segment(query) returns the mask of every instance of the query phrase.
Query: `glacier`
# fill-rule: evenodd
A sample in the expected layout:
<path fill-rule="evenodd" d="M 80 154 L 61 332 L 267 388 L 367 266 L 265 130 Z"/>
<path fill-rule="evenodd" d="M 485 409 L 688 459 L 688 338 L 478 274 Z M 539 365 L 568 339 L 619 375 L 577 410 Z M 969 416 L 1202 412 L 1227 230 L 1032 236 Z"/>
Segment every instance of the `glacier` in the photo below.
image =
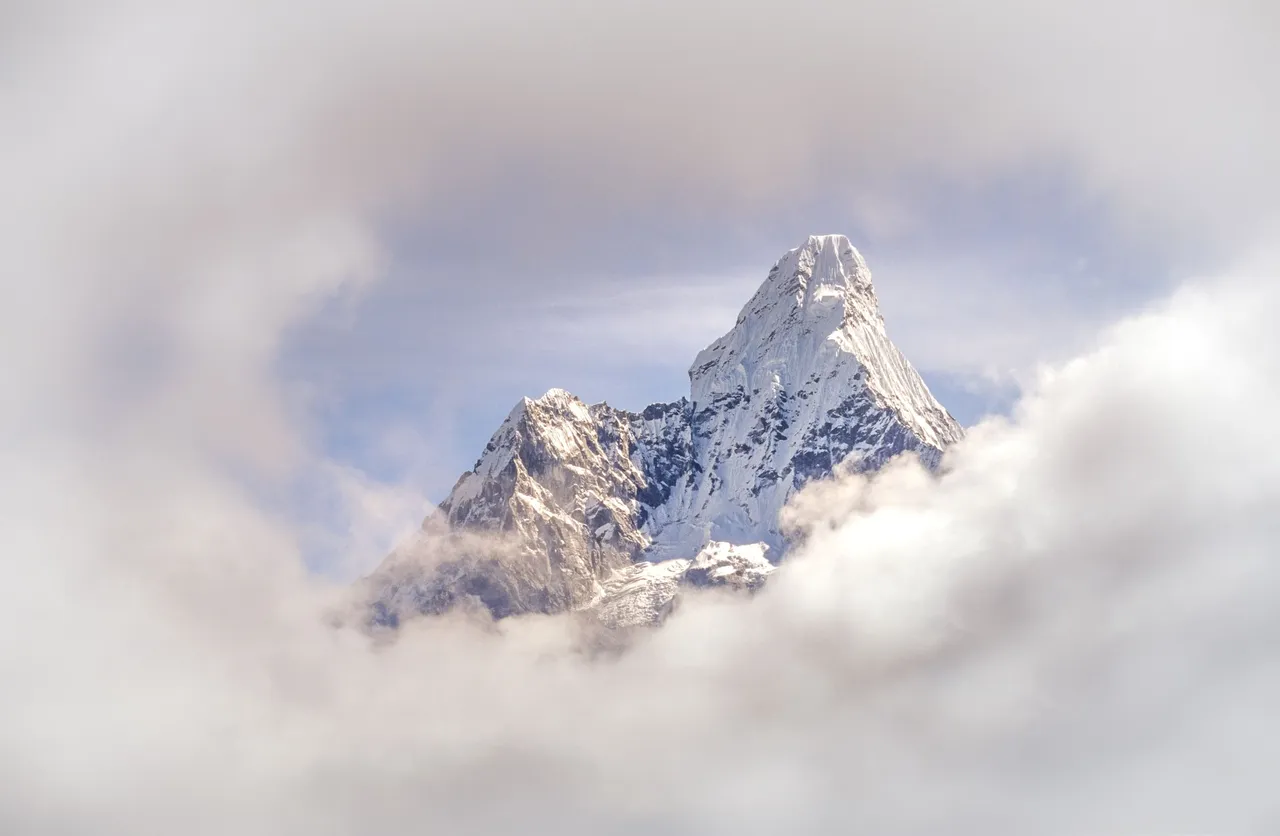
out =
<path fill-rule="evenodd" d="M 785 502 L 809 481 L 830 475 L 838 464 L 870 471 L 907 452 L 936 468 L 946 448 L 964 433 L 887 335 L 866 262 L 845 235 L 814 235 L 780 257 L 727 333 L 698 354 L 689 370 L 690 396 L 629 413 L 604 403 L 589 405 L 561 388 L 519 402 L 415 538 L 397 548 L 366 580 L 372 624 L 393 627 L 406 618 L 470 605 L 498 618 L 526 613 L 583 612 L 612 628 L 657 624 L 672 610 L 682 589 L 701 586 L 758 589 L 788 548 L 778 520 Z"/>

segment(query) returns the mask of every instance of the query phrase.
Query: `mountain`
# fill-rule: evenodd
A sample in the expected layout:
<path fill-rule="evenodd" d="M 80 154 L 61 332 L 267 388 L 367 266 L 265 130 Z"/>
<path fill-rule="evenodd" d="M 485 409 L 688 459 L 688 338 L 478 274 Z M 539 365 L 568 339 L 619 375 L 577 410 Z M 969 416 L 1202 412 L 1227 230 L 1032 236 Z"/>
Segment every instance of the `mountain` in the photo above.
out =
<path fill-rule="evenodd" d="M 876 469 L 898 454 L 913 453 L 932 468 L 963 432 L 887 335 L 866 263 L 845 235 L 812 236 L 777 261 L 730 331 L 699 354 L 690 369 L 691 397 L 633 413 L 602 404 L 588 405 L 560 388 L 516 405 L 468 472 L 424 524 L 421 537 L 397 550 L 368 579 L 373 623 L 394 626 L 406 615 L 438 613 L 459 606 L 481 606 L 496 618 L 531 612 L 585 611 L 611 626 L 655 623 L 666 615 L 682 587 L 716 585 L 753 590 L 763 583 L 787 548 L 778 526 L 779 511 L 794 492 L 851 456 L 859 469 Z"/>

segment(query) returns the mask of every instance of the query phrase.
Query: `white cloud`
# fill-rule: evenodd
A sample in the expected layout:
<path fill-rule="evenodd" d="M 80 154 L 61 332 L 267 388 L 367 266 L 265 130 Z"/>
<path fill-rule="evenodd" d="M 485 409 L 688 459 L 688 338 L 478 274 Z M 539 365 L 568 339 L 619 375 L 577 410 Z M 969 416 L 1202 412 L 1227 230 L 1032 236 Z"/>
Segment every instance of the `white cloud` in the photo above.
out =
<path fill-rule="evenodd" d="M 552 828 L 567 832 L 826 832 L 835 826 L 886 833 L 949 832 L 1257 832 L 1275 822 L 1268 770 L 1280 748 L 1270 717 L 1280 680 L 1270 648 L 1280 627 L 1273 604 L 1280 460 L 1265 453 L 1265 421 L 1280 409 L 1274 386 L 1280 354 L 1268 317 L 1279 301 L 1274 284 L 1255 280 L 1187 289 L 1164 309 L 1118 326 L 1095 352 L 1046 375 L 1012 420 L 987 423 L 956 449 L 940 479 L 906 462 L 869 481 L 858 476 L 814 487 L 792 509 L 809 538 L 768 589 L 752 600 L 693 600 L 662 630 L 612 662 L 569 653 L 569 624 L 556 618 L 509 621 L 497 634 L 449 621 L 418 623 L 381 651 L 323 623 L 330 595 L 290 566 L 288 539 L 190 459 L 114 472 L 107 492 L 93 473 L 9 472 L 5 505 L 27 524 L 8 527 L 23 555 L 5 589 L 3 759 L 11 769 L 1 807 L 16 832 L 307 832 Z M 46 486 L 78 513 L 55 526 Z"/>
<path fill-rule="evenodd" d="M 722 16 L 716 10 L 469 4 L 441 17 L 318 5 L 305 14 L 270 3 L 7 10 L 0 132 L 0 274 L 3 278 L 0 485 L 6 568 L 0 603 L 0 829 L 17 833 L 334 833 L 460 829 L 620 832 L 1167 830 L 1265 831 L 1275 826 L 1268 765 L 1275 762 L 1274 550 L 1280 475 L 1264 434 L 1277 410 L 1273 282 L 1186 293 L 1167 310 L 1120 328 L 1101 351 L 1063 369 L 1009 426 L 989 425 L 958 451 L 952 471 L 936 484 L 906 467 L 871 485 L 845 484 L 820 505 L 830 523 L 767 592 L 749 603 L 704 601 L 618 661 L 589 662 L 567 651 L 568 625 L 556 619 L 513 622 L 497 634 L 446 621 L 423 624 L 379 651 L 322 620 L 339 592 L 303 571 L 296 531 L 269 500 L 291 474 L 324 464 L 292 421 L 274 367 L 281 337 L 321 302 L 378 272 L 377 217 L 426 185 L 433 206 L 509 156 L 572 161 L 580 194 L 626 199 L 728 190 L 746 199 L 784 194 L 827 145 L 870 167 L 926 165 L 974 175 L 1033 154 L 1058 152 L 1136 217 L 1151 203 L 1174 219 L 1252 229 L 1274 200 L 1267 9 L 1205 4 L 1129 5 L 1099 26 L 1092 9 L 993 4 L 963 14 L 905 6 Z M 763 116 L 782 120 L 784 129 L 752 132 Z"/>

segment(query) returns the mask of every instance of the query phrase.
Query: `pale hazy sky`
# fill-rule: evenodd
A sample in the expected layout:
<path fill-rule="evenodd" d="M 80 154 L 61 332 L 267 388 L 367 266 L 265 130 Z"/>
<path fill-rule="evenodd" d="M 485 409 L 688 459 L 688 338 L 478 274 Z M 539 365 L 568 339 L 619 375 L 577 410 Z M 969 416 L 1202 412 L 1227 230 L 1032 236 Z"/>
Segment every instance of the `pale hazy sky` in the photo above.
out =
<path fill-rule="evenodd" d="M 441 499 L 517 399 L 556 386 L 632 409 L 685 394 L 685 370 L 697 350 L 724 331 L 778 256 L 811 233 L 845 232 L 869 259 L 891 334 L 962 422 L 1005 408 L 1036 366 L 1088 346 L 1099 326 L 1158 298 L 1179 279 L 1220 266 L 1267 230 L 1278 191 L 1276 8 L 1269 2 L 1049 2 L 743 3 L 593 3 L 488 1 L 361 8 L 321 3 L 301 17 L 287 4 L 8 4 L 1 39 L 13 84 L 4 90 L 9 168 L 15 236 L 35 222 L 77 234 L 58 258 L 82 258 L 81 332 L 109 331 L 98 379 L 127 394 L 202 364 L 234 381 L 235 425 L 263 421 L 358 482 L 393 485 L 401 508 Z M 196 312 L 249 304 L 241 294 L 267 294 L 272 314 L 240 321 L 242 347 L 229 351 L 205 334 L 197 312 L 180 330 L 161 320 L 166 304 Z M 324 281 L 271 282 L 293 259 L 327 271 Z M 302 515 L 325 519 L 324 500 L 297 498 Z M 40 259 L 15 252 L 13 272 L 33 272 Z"/>
<path fill-rule="evenodd" d="M 398 456 L 380 456 L 366 444 L 384 439 L 387 422 L 441 440 L 438 463 L 423 487 L 437 498 L 446 492 L 518 398 L 561 385 L 585 398 L 635 408 L 687 394 L 686 371 L 696 352 L 729 327 L 776 257 L 810 233 L 839 230 L 853 236 L 870 260 L 891 333 L 948 406 L 966 423 L 1007 406 L 1020 381 L 1041 361 L 1057 360 L 1088 344 L 1100 325 L 1141 306 L 1169 288 L 1175 270 L 1192 262 L 1116 233 L 1082 199 L 1029 175 L 1028 183 L 961 190 L 940 182 L 916 187 L 902 197 L 899 218 L 911 213 L 911 226 L 885 233 L 840 204 L 841 184 L 818 185 L 794 202 L 745 212 L 729 200 L 712 216 L 693 217 L 655 209 L 581 220 L 545 240 L 523 226 L 540 222 L 556 196 L 545 192 L 499 194 L 477 216 L 409 226 L 389 276 L 361 298 L 334 306 L 296 335 L 289 348 L 289 372 L 330 392 L 320 430 L 337 453 L 389 477 L 396 473 Z"/>

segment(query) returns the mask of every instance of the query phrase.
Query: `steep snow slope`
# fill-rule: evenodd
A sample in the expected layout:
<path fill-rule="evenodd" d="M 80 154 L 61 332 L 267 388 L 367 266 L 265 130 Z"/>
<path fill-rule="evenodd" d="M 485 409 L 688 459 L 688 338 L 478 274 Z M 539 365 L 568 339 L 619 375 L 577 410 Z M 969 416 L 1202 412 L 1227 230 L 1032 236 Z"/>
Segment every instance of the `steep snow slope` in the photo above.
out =
<path fill-rule="evenodd" d="M 518 613 L 592 609 L 608 624 L 627 625 L 660 621 L 680 586 L 739 577 L 732 585 L 753 589 L 767 577 L 765 549 L 777 560 L 786 549 L 778 530 L 778 512 L 793 492 L 853 454 L 862 468 L 875 469 L 900 452 L 914 452 L 932 467 L 963 432 L 888 338 L 865 262 L 843 235 L 813 236 L 780 258 L 729 332 L 699 354 L 690 370 L 691 398 L 630 413 L 602 404 L 589 406 L 558 388 L 517 406 L 426 525 L 433 547 L 400 550 L 371 576 L 374 620 L 393 625 L 403 614 L 438 612 L 475 599 L 497 617 Z"/>
<path fill-rule="evenodd" d="M 944 448 L 963 434 L 958 424 L 934 399 L 920 377 L 888 338 L 865 262 L 843 235 L 811 236 L 803 246 L 784 254 L 739 316 L 734 328 L 698 355 L 691 369 L 693 454 L 702 471 L 671 498 L 665 510 L 671 524 L 655 534 L 668 551 L 688 550 L 711 538 L 739 542 L 762 540 L 781 550 L 776 519 L 786 499 L 809 479 L 824 476 L 851 453 L 858 456 L 864 468 L 875 469 L 900 452 L 915 451 L 933 467 Z"/>

